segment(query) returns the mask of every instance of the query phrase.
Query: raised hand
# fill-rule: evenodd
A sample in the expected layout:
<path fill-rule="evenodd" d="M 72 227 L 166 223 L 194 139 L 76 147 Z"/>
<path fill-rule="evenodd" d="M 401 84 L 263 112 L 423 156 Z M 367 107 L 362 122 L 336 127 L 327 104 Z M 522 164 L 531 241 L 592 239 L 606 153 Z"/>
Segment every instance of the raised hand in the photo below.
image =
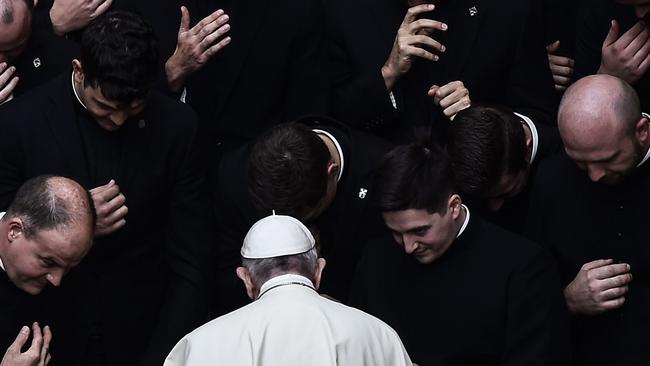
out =
<path fill-rule="evenodd" d="M 94 19 L 108 10 L 111 5 L 113 0 L 54 0 L 52 7 L 49 13 L 54 32 L 59 35 L 63 35 L 70 32 L 83 28 L 87 25 Z"/>
<path fill-rule="evenodd" d="M 617 21 L 613 20 L 608 34 L 602 45 L 601 54 L 601 63 L 598 73 L 616 76 L 631 84 L 635 84 L 641 77 L 643 77 L 650 66 L 650 31 L 644 21 L 638 22 L 619 38 L 619 26 Z"/>
<path fill-rule="evenodd" d="M 568 57 L 561 56 L 557 54 L 560 46 L 560 41 L 558 40 L 546 47 L 547 51 L 550 69 L 552 73 L 556 91 L 563 91 L 567 89 L 573 81 L 574 69 L 575 64 L 574 60 Z"/>
<path fill-rule="evenodd" d="M 448 119 L 453 120 L 458 112 L 471 106 L 471 101 L 468 90 L 461 81 L 453 81 L 441 87 L 434 84 L 428 91 L 428 95 L 434 99 L 434 103 L 443 109 L 443 113 Z"/>

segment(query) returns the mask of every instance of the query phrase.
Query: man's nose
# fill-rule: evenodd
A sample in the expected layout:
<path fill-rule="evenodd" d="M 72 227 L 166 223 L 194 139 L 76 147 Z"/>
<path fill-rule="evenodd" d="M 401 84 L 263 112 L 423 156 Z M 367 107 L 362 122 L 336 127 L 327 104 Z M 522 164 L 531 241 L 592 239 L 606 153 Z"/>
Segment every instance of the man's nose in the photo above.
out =
<path fill-rule="evenodd" d="M 118 126 L 122 126 L 128 118 L 128 116 L 126 112 L 115 112 L 110 115 L 110 119 L 112 123 Z"/>
<path fill-rule="evenodd" d="M 606 174 L 606 173 L 605 169 L 592 165 L 588 165 L 587 167 L 587 171 L 590 178 L 593 182 L 599 182 Z"/>
<path fill-rule="evenodd" d="M 415 241 L 415 238 L 409 236 L 405 236 L 403 239 L 405 253 L 410 254 L 411 254 L 416 250 L 418 249 L 418 243 L 416 239 Z"/>
<path fill-rule="evenodd" d="M 53 286 L 58 287 L 60 286 L 64 273 L 64 271 L 62 270 L 54 270 L 56 271 L 52 271 L 46 275 L 46 278 Z"/>

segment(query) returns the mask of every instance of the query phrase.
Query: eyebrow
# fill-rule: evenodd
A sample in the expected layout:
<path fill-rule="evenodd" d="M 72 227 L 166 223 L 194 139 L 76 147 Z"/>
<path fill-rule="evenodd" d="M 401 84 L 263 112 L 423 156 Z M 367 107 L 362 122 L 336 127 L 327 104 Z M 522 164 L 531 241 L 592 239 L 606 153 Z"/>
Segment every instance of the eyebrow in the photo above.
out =
<path fill-rule="evenodd" d="M 93 97 L 93 100 L 98 104 L 105 108 L 113 110 L 115 110 L 118 108 L 113 106 L 112 106 L 105 103 L 101 101 L 95 97 Z"/>
<path fill-rule="evenodd" d="M 424 230 L 428 230 L 430 227 L 431 229 L 431 225 L 423 225 L 421 226 L 415 227 L 410 229 L 405 232 L 408 233 L 413 233 Z"/>

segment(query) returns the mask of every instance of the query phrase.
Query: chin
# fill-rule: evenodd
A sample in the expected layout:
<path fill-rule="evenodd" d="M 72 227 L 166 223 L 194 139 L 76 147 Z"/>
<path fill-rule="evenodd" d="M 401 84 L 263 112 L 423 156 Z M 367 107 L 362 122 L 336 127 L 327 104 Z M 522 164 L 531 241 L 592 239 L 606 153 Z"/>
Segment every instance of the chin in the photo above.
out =
<path fill-rule="evenodd" d="M 38 295 L 44 290 L 44 286 L 36 285 L 23 285 L 18 288 L 22 289 L 25 292 L 31 295 Z"/>

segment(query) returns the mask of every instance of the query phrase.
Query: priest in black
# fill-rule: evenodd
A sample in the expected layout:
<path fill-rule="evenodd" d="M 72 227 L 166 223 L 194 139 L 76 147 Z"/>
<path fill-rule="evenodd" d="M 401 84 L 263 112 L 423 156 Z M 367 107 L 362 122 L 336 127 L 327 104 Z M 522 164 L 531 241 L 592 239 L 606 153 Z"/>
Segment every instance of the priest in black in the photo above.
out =
<path fill-rule="evenodd" d="M 644 223 L 650 200 L 647 187 L 650 183 L 650 166 L 647 160 L 650 155 L 650 116 L 641 113 L 639 100 L 631 86 L 620 79 L 606 75 L 596 75 L 579 80 L 566 92 L 560 106 L 559 127 L 567 154 L 560 155 L 541 164 L 537 173 L 538 184 L 533 191 L 527 234 L 550 249 L 558 261 L 563 283 L 566 302 L 572 315 L 572 330 L 575 365 L 617 365 L 626 366 L 647 364 L 650 357 L 647 340 L 647 326 L 650 322 L 650 252 L 647 245 L 648 235 Z"/>
<path fill-rule="evenodd" d="M 360 263 L 352 292 L 352 304 L 384 320 L 398 332 L 414 362 L 422 366 L 444 365 L 569 365 L 570 359 L 567 349 L 566 317 L 558 274 L 550 255 L 540 247 L 519 236 L 509 233 L 478 218 L 463 204 L 452 182 L 449 159 L 444 152 L 436 148 L 414 144 L 398 147 L 387 155 L 376 176 L 375 196 L 387 227 L 393 236 L 369 242 Z"/>
<path fill-rule="evenodd" d="M 350 129 L 341 123 L 324 117 L 311 116 L 299 119 L 295 122 L 278 125 L 260 137 L 256 143 L 225 154 L 219 168 L 218 202 L 217 207 L 221 255 L 220 280 L 240 296 L 222 294 L 220 304 L 228 304 L 221 312 L 232 310 L 237 305 L 243 304 L 248 300 L 238 284 L 234 272 L 239 263 L 239 250 L 245 234 L 256 219 L 267 216 L 274 211 L 278 214 L 294 215 L 314 230 L 320 244 L 321 254 L 328 262 L 327 277 L 321 284 L 320 291 L 342 301 L 347 301 L 351 277 L 361 252 L 364 238 L 377 234 L 381 226 L 378 214 L 374 214 L 368 202 L 372 196 L 371 184 L 375 169 L 382 155 L 390 149 L 390 144 L 376 137 Z M 240 299 L 231 304 L 227 299 Z"/>
<path fill-rule="evenodd" d="M 22 182 L 33 176 L 47 173 L 71 176 L 91 192 L 98 212 L 95 245 L 83 263 L 74 270 L 51 301 L 61 309 L 54 320 L 59 336 L 53 354 L 53 362 L 65 365 L 159 365 L 180 337 L 207 320 L 209 283 L 212 278 L 210 268 L 214 265 L 211 209 L 203 174 L 194 151 L 197 125 L 196 115 L 186 106 L 150 89 L 156 79 L 156 45 L 152 30 L 141 18 L 127 12 L 109 12 L 96 19 L 81 35 L 81 58 L 73 60 L 74 67 L 51 82 L 8 104 L 0 113 L 0 129 L 7 138 L 0 147 L 0 207 L 6 207 Z"/>
<path fill-rule="evenodd" d="M 38 339 L 41 332 L 40 326 L 34 323 L 41 320 L 46 311 L 58 311 L 43 299 L 42 292 L 51 286 L 58 287 L 67 271 L 78 264 L 90 249 L 95 222 L 95 213 L 91 198 L 87 191 L 77 183 L 67 178 L 48 176 L 39 176 L 26 181 L 18 191 L 14 200 L 5 212 L 0 212 L 0 307 L 0 352 L 4 352 L 16 339 L 26 341 L 31 329 L 33 336 L 30 349 L 20 356 L 21 348 L 8 350 L 2 361 L 2 365 L 14 366 L 15 357 L 25 360 L 32 358 L 42 362 L 49 358 L 49 350 L 52 333 L 48 324 L 43 322 L 43 342 L 39 345 Z"/>

